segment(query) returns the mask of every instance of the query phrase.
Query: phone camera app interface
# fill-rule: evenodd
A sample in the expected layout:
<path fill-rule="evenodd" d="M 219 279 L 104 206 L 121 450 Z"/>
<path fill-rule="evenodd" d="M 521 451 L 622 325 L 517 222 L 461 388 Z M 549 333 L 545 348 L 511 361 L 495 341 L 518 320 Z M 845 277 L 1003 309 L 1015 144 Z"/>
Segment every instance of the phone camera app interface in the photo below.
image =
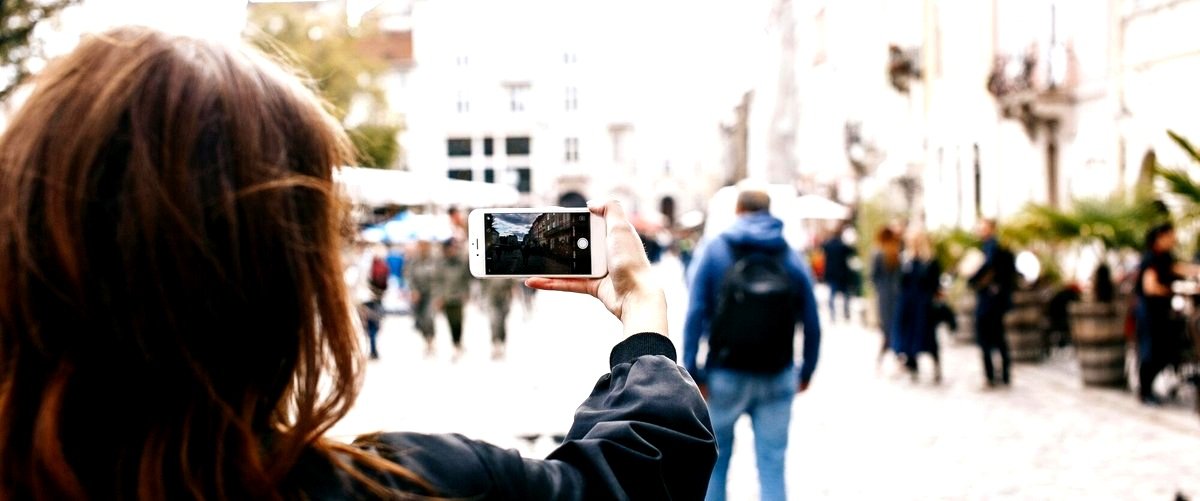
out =
<path fill-rule="evenodd" d="M 580 243 L 590 241 L 590 222 L 587 214 L 546 212 L 548 213 L 490 213 L 484 215 L 486 273 L 492 275 L 591 275 L 591 259 L 587 244 Z"/>

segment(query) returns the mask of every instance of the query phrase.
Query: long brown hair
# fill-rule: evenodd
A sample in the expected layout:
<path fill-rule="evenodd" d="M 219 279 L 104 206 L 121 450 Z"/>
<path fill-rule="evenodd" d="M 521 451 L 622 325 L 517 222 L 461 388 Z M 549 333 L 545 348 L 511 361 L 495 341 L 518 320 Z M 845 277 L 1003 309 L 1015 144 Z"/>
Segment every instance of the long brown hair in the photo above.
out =
<path fill-rule="evenodd" d="M 361 357 L 341 273 L 340 252 L 345 219 L 330 173 L 353 158 L 342 130 L 305 85 L 265 57 L 244 48 L 168 35 L 144 28 L 123 28 L 85 38 L 75 51 L 48 66 L 0 140 L 0 498 L 271 499 L 295 497 L 289 475 L 301 457 L 314 451 L 339 464 L 345 448 L 320 438 L 353 404 L 360 382 Z"/>
<path fill-rule="evenodd" d="M 876 236 L 876 242 L 882 257 L 883 265 L 887 271 L 895 271 L 899 269 L 900 265 L 901 239 L 898 233 L 894 230 L 885 226 L 879 230 Z"/>

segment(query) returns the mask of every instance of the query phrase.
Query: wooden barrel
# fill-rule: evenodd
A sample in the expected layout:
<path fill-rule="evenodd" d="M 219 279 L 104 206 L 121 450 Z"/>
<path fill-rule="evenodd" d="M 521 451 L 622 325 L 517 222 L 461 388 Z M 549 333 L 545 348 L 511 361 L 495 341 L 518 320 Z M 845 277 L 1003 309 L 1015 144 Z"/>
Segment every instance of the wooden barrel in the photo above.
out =
<path fill-rule="evenodd" d="M 1042 292 L 1038 290 L 1020 290 L 1013 293 L 1013 307 L 1004 317 L 1005 333 L 1012 360 L 1018 362 L 1036 362 L 1043 359 L 1047 351 L 1047 344 L 1045 335 L 1046 325 L 1045 305 Z"/>
<path fill-rule="evenodd" d="M 1071 323 L 1071 332 L 1080 364 L 1082 378 L 1085 385 L 1098 386 L 1127 387 L 1126 368 L 1126 340 L 1124 334 L 1124 319 L 1119 308 L 1111 303 L 1085 302 L 1074 302 L 1068 306 Z"/>
<path fill-rule="evenodd" d="M 957 330 L 954 334 L 953 339 L 958 342 L 964 344 L 975 343 L 975 330 L 974 326 L 976 299 L 973 293 L 968 292 L 963 294 L 954 301 L 954 307 L 957 325 Z"/>

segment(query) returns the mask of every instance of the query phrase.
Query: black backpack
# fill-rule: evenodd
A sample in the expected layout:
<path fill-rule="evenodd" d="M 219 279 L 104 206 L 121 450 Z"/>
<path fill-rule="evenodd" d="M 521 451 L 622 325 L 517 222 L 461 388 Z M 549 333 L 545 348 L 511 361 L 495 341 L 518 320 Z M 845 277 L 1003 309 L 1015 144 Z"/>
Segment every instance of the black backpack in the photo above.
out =
<path fill-rule="evenodd" d="M 735 262 L 725 275 L 719 293 L 717 306 L 711 325 L 708 343 L 709 351 L 707 366 L 761 373 L 774 373 L 793 363 L 793 348 L 796 319 L 797 292 L 785 263 L 790 251 L 787 247 L 776 253 L 738 247 L 730 244 Z"/>

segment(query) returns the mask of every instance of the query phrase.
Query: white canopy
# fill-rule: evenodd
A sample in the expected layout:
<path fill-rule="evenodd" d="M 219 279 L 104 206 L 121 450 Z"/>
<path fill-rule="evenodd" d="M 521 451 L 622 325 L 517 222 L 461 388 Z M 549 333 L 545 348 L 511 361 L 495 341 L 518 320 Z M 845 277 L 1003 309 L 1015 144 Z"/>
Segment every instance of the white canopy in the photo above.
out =
<path fill-rule="evenodd" d="M 830 199 L 817 195 L 808 194 L 800 196 L 791 201 L 789 209 L 802 219 L 847 220 L 850 216 L 850 208 Z"/>
<path fill-rule="evenodd" d="M 343 167 L 335 171 L 334 178 L 343 186 L 351 200 L 358 204 L 377 206 L 393 204 L 400 205 L 456 205 L 476 207 L 512 206 L 518 204 L 520 195 L 516 189 L 507 185 L 457 180 L 436 176 L 422 175 L 406 171 L 355 167 Z"/>

